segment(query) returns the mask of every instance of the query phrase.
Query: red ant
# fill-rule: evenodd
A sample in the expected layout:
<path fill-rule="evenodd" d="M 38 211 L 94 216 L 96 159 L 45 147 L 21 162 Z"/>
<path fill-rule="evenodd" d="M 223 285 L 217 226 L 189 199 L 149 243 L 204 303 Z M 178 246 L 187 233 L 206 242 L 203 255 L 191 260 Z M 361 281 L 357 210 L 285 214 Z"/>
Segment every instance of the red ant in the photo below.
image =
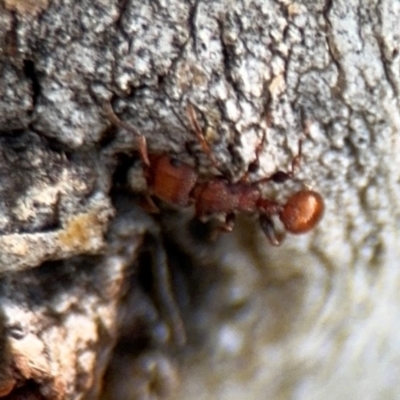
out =
<path fill-rule="evenodd" d="M 291 195 L 283 205 L 276 201 L 263 197 L 260 191 L 260 185 L 269 182 L 282 183 L 294 177 L 295 171 L 299 166 L 302 158 L 302 143 L 300 139 L 298 154 L 293 158 L 290 171 L 286 172 L 279 170 L 270 176 L 251 183 L 247 181 L 247 173 L 242 179 L 235 183 L 230 181 L 223 176 L 219 176 L 206 180 L 200 180 L 196 171 L 189 165 L 181 162 L 166 154 L 148 154 L 144 136 L 132 127 L 119 119 L 115 114 L 110 104 L 106 104 L 106 112 L 110 120 L 116 125 L 132 133 L 137 137 L 139 144 L 139 152 L 145 168 L 145 176 L 150 191 L 149 202 L 153 196 L 172 206 L 179 207 L 186 207 L 194 204 L 197 217 L 201 219 L 223 214 L 224 218 L 219 230 L 228 232 L 232 230 L 235 215 L 239 212 L 258 214 L 261 228 L 272 245 L 279 246 L 283 239 L 284 235 L 277 235 L 272 217 L 278 216 L 286 231 L 293 234 L 299 234 L 307 232 L 313 229 L 322 217 L 324 210 L 324 202 L 322 196 L 316 191 L 303 189 Z M 205 138 L 197 121 L 193 106 L 189 104 L 188 115 L 194 131 L 204 151 L 213 165 L 218 169 L 217 163 L 209 145 Z M 259 147 L 256 152 L 256 162 L 258 162 Z"/>

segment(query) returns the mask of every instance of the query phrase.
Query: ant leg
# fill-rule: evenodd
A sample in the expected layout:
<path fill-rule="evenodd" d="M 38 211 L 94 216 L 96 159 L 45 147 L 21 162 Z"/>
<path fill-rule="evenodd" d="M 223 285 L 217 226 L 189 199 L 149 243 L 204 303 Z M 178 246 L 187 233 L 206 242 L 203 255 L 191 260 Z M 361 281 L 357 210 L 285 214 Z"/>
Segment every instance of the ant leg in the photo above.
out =
<path fill-rule="evenodd" d="M 309 133 L 310 129 L 311 121 L 307 120 L 303 122 L 303 138 L 299 138 L 298 145 L 298 152 L 296 156 L 292 159 L 290 172 L 287 173 L 289 177 L 289 178 L 293 179 L 297 170 L 300 168 L 301 163 L 303 154 L 302 153 L 302 148 L 304 137 L 309 136 L 310 132 Z"/>
<path fill-rule="evenodd" d="M 194 109 L 193 105 L 190 103 L 188 105 L 187 112 L 193 129 L 196 135 L 196 136 L 200 143 L 203 151 L 207 156 L 214 167 L 218 170 L 219 170 L 218 162 L 217 161 L 215 157 L 209 144 L 205 138 L 197 119 Z"/>
<path fill-rule="evenodd" d="M 139 148 L 139 152 L 142 160 L 145 165 L 149 167 L 150 163 L 148 155 L 146 139 L 141 133 L 131 126 L 125 122 L 120 119 L 115 113 L 112 107 L 110 102 L 106 102 L 104 105 L 104 110 L 108 118 L 112 123 L 120 128 L 125 130 L 133 134 L 137 139 Z"/>
<path fill-rule="evenodd" d="M 232 232 L 234 225 L 235 219 L 235 215 L 232 211 L 232 213 L 227 213 L 225 217 L 225 220 L 219 224 L 218 229 L 220 231 L 225 233 L 229 233 Z"/>
<path fill-rule="evenodd" d="M 284 235 L 277 235 L 274 224 L 271 218 L 265 214 L 261 214 L 259 218 L 259 221 L 262 229 L 272 246 L 280 246 L 284 238 Z"/>
<path fill-rule="evenodd" d="M 260 154 L 262 150 L 266 140 L 266 130 L 263 130 L 263 132 L 262 137 L 255 150 L 255 159 L 249 166 L 250 172 L 254 172 L 258 170 L 259 166 L 259 160 Z"/>
<path fill-rule="evenodd" d="M 298 152 L 296 156 L 292 159 L 291 166 L 290 177 L 293 178 L 295 174 L 296 170 L 298 170 L 300 167 L 302 156 L 302 149 L 303 139 L 299 139 L 298 144 Z"/>
<path fill-rule="evenodd" d="M 217 217 L 212 218 L 205 216 L 200 215 L 196 215 L 196 220 L 208 227 L 207 228 L 207 232 L 206 239 L 214 243 L 219 237 L 221 233 L 228 233 L 232 232 L 234 226 L 235 218 L 234 212 L 226 214 L 223 220 L 222 220 Z"/>
<path fill-rule="evenodd" d="M 247 172 L 244 175 L 240 180 L 240 181 L 245 182 L 247 182 L 250 174 L 255 172 L 259 170 L 260 165 L 259 160 L 260 154 L 264 145 L 266 137 L 266 130 L 264 130 L 263 133 L 262 137 L 255 150 L 255 159 L 249 164 Z"/>
<path fill-rule="evenodd" d="M 301 161 L 302 157 L 302 145 L 303 139 L 299 139 L 298 146 L 298 152 L 296 156 L 294 156 L 291 162 L 291 166 L 290 170 L 286 172 L 281 170 L 276 171 L 270 176 L 259 180 L 253 183 L 253 185 L 257 185 L 269 182 L 279 183 L 283 183 L 290 179 L 294 178 L 297 170 L 300 166 Z"/>
<path fill-rule="evenodd" d="M 180 347 L 185 345 L 187 339 L 184 324 L 172 290 L 167 258 L 163 246 L 162 240 L 152 236 L 150 239 L 152 260 L 151 261 L 156 292 L 161 309 L 168 320 L 171 330 L 174 343 Z"/>
<path fill-rule="evenodd" d="M 215 241 L 220 235 L 222 233 L 228 233 L 232 232 L 234 225 L 235 219 L 235 215 L 233 212 L 231 213 L 226 214 L 225 219 L 224 221 L 215 221 L 213 228 L 212 226 L 212 231 L 211 236 L 210 234 L 211 241 Z"/>
<path fill-rule="evenodd" d="M 155 203 L 150 194 L 145 194 L 141 200 L 140 202 L 140 206 L 146 211 L 151 214 L 156 214 L 160 213 L 160 209 L 159 208 Z"/>

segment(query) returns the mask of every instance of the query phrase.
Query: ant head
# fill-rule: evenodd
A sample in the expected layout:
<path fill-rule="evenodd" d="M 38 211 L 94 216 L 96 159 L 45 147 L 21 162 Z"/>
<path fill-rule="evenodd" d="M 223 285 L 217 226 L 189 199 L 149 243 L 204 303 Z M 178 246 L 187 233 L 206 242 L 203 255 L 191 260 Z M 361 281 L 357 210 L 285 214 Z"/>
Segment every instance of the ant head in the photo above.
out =
<path fill-rule="evenodd" d="M 197 180 L 197 173 L 189 166 L 177 160 L 166 155 L 162 155 L 157 157 L 152 157 L 152 163 L 149 169 L 148 174 L 151 182 L 152 194 L 166 203 L 178 207 L 184 207 L 188 205 L 190 201 L 190 194 Z"/>
<path fill-rule="evenodd" d="M 279 217 L 285 228 L 289 232 L 293 234 L 300 234 L 308 232 L 315 227 L 322 217 L 324 212 L 324 202 L 322 196 L 317 192 L 310 190 L 301 190 L 290 196 L 286 203 L 282 208 L 279 214 Z"/>

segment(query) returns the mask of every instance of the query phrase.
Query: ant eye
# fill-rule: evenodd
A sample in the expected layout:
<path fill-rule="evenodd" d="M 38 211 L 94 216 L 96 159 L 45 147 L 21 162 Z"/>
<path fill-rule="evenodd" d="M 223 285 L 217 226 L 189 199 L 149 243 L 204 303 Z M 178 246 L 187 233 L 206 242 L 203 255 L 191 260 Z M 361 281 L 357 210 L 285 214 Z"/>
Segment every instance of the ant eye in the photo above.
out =
<path fill-rule="evenodd" d="M 181 167 L 182 166 L 182 162 L 179 160 L 175 158 L 170 158 L 169 160 L 172 167 L 177 168 Z"/>

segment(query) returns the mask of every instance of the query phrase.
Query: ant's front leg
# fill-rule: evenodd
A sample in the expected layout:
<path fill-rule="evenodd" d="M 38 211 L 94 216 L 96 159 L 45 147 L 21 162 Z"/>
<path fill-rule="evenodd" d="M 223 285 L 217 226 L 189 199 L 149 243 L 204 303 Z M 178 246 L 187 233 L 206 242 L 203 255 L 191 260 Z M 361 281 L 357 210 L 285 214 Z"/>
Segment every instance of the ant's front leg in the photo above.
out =
<path fill-rule="evenodd" d="M 145 136 L 140 133 L 140 132 L 130 125 L 123 121 L 116 115 L 110 102 L 104 102 L 104 110 L 108 118 L 114 125 L 131 133 L 137 138 L 138 144 L 138 149 L 142 160 L 144 164 L 148 167 L 150 167 L 150 163 L 147 148 L 147 144 Z"/>
<path fill-rule="evenodd" d="M 143 196 L 140 202 L 140 206 L 143 207 L 141 208 L 151 214 L 158 214 L 160 213 L 160 209 L 156 204 L 150 194 L 143 194 Z"/>

